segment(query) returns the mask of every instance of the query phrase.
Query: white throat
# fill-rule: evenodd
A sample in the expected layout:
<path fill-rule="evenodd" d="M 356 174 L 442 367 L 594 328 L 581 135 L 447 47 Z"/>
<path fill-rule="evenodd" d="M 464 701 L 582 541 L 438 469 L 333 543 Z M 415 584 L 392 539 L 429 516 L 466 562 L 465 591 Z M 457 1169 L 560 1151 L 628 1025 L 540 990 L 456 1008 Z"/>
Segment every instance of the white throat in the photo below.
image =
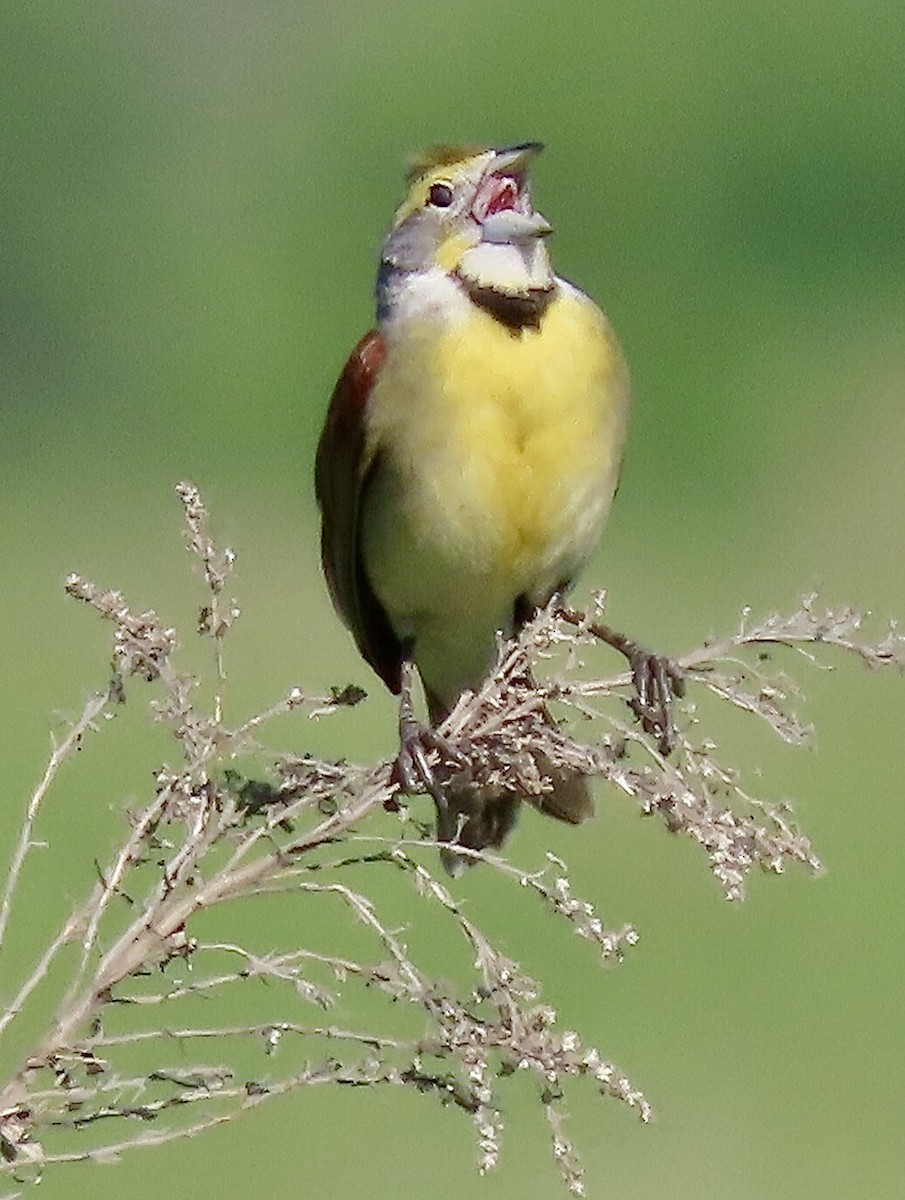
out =
<path fill-rule="evenodd" d="M 512 242 L 482 242 L 465 252 L 458 267 L 458 273 L 466 281 L 483 288 L 490 288 L 509 295 L 526 294 L 533 289 L 550 289 L 555 279 L 546 245 L 541 238 L 531 238 L 524 241 Z"/>

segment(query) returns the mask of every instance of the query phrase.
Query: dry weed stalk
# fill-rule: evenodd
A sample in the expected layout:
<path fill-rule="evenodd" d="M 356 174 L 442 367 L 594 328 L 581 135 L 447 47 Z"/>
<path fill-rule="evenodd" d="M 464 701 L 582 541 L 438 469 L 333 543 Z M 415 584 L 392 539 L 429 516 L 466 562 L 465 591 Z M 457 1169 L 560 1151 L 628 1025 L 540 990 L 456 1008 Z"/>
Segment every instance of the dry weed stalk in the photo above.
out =
<path fill-rule="evenodd" d="M 275 763 L 275 784 L 252 783 L 229 765 L 258 751 L 258 730 L 278 714 L 328 715 L 364 695 L 352 687 L 321 698 L 294 690 L 273 707 L 230 727 L 222 714 L 223 642 L 239 610 L 226 595 L 234 557 L 214 544 L 197 488 L 179 485 L 191 550 L 201 565 L 208 593 L 197 628 L 215 643 L 215 689 L 210 711 L 200 710 L 195 683 L 175 666 L 176 636 L 152 611 L 134 615 L 121 595 L 72 575 L 65 587 L 113 625 L 113 675 L 57 744 L 27 809 L 0 899 L 0 962 L 37 820 L 62 767 L 125 699 L 127 679 L 155 684 L 154 717 L 168 727 L 182 754 L 179 768 L 159 770 L 153 797 L 128 816 L 128 831 L 86 900 L 74 909 L 17 984 L 3 971 L 0 1044 L 13 1045 L 20 1019 L 64 957 L 67 983 L 48 1029 L 0 1085 L 0 1166 L 21 1181 L 34 1181 L 50 1163 L 113 1160 L 124 1150 L 193 1135 L 285 1093 L 320 1084 L 411 1087 L 471 1114 L 481 1171 L 497 1162 L 502 1124 L 497 1097 L 508 1073 L 521 1070 L 535 1074 L 557 1164 L 569 1192 L 583 1195 L 583 1176 L 558 1103 L 567 1080 L 579 1076 L 649 1119 L 650 1104 L 629 1078 L 559 1022 L 535 983 L 489 941 L 435 873 L 435 846 L 395 796 L 388 761 L 365 767 L 287 756 Z M 785 806 L 757 801 L 699 733 L 692 703 L 683 704 L 677 746 L 669 758 L 624 712 L 633 685 L 629 674 L 586 681 L 577 669 L 597 643 L 603 600 L 588 615 L 551 609 L 539 615 L 516 644 L 501 645 L 498 667 L 478 694 L 464 696 L 441 730 L 466 756 L 469 767 L 432 760 L 438 778 L 510 788 L 530 803 L 546 786 L 538 764 L 551 763 L 599 775 L 669 827 L 700 844 L 727 899 L 740 900 L 751 869 L 779 872 L 789 860 L 816 872 L 821 863 Z M 810 734 L 791 710 L 794 687 L 769 660 L 772 647 L 789 647 L 810 658 L 823 647 L 851 653 L 873 668 L 905 663 L 905 639 L 892 627 L 878 644 L 863 640 L 859 613 L 820 610 L 808 596 L 793 615 L 752 622 L 747 612 L 736 632 L 677 659 L 686 681 L 761 719 L 785 742 L 801 745 Z M 426 920 L 447 923 L 464 942 L 470 976 L 460 987 L 437 980 L 357 881 L 374 863 L 387 866 L 430 906 Z M 608 929 L 589 902 L 574 896 L 565 865 L 553 856 L 535 872 L 490 853 L 478 855 L 505 885 L 517 885 L 565 920 L 607 960 L 616 962 L 635 940 L 633 928 Z M 208 934 L 208 915 L 230 902 L 275 893 L 294 896 L 305 914 L 333 906 L 329 924 L 313 916 L 305 943 L 280 951 Z M 362 1029 L 324 1019 L 365 988 L 421 1015 L 395 1033 L 389 1006 L 372 997 L 376 1028 Z M 594 743 L 588 745 L 544 716 L 548 702 L 593 721 Z M 343 951 L 343 914 L 365 930 L 367 949 Z M 370 830 L 384 808 L 397 813 L 396 837 Z M 231 1020 L 236 993 L 248 1001 L 249 1019 Z"/>

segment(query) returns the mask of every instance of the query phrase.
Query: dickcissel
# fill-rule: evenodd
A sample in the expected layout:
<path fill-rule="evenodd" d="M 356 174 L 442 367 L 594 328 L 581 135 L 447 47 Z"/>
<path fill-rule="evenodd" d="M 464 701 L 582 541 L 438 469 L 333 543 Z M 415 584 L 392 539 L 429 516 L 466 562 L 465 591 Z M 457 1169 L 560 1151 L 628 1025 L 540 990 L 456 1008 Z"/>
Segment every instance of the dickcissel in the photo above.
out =
<path fill-rule="evenodd" d="M 317 455 L 316 486 L 323 521 L 321 554 L 332 600 L 364 657 L 393 693 L 399 693 L 411 662 L 421 676 L 433 727 L 441 722 L 464 691 L 478 687 L 494 664 L 498 633 L 511 637 L 534 611 L 568 587 L 597 544 L 616 489 L 629 417 L 629 379 L 625 361 L 607 318 L 587 295 L 554 273 L 548 250 L 549 222 L 532 206 L 527 171 L 542 145 L 527 143 L 501 149 L 440 145 L 417 156 L 407 177 L 408 193 L 383 244 L 376 291 L 376 323 L 353 350 L 333 393 Z M 500 845 L 514 820 L 518 800 L 508 793 L 434 791 L 440 840 L 477 850 Z M 586 779 L 554 773 L 535 807 L 576 824 L 594 811 Z M 463 860 L 449 848 L 443 862 L 454 872 Z"/>

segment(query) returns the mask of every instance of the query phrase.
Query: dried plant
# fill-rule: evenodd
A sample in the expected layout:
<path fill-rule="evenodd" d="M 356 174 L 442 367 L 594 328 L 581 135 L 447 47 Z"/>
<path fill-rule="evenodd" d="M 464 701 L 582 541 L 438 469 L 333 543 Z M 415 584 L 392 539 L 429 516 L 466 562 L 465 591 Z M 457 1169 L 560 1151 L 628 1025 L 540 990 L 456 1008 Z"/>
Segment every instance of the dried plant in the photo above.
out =
<path fill-rule="evenodd" d="M 389 760 L 366 767 L 287 755 L 274 762 L 271 782 L 250 780 L 237 766 L 261 757 L 260 730 L 281 713 L 322 719 L 364 697 L 350 686 L 323 698 L 294 690 L 270 708 L 231 726 L 223 714 L 224 641 L 240 611 L 227 594 L 235 557 L 210 539 L 207 513 L 196 487 L 181 484 L 189 547 L 202 569 L 207 594 L 197 629 L 214 647 L 213 700 L 202 708 L 195 680 L 178 670 L 176 634 L 152 610 L 135 615 L 121 595 L 72 575 L 65 589 L 97 611 L 113 628 L 113 674 L 58 743 L 28 804 L 0 898 L 0 963 L 3 985 L 0 1043 L 9 1051 L 38 995 L 65 975 L 47 1029 L 0 1085 L 0 1167 L 20 1182 L 34 1182 L 51 1164 L 114 1160 L 123 1150 L 192 1136 L 286 1093 L 321 1084 L 414 1088 L 468 1114 L 474 1124 L 481 1172 L 497 1163 L 502 1125 L 498 1096 L 513 1071 L 533 1073 L 561 1177 L 574 1196 L 585 1191 L 579 1160 L 564 1126 L 560 1097 L 573 1076 L 650 1118 L 650 1103 L 627 1075 L 560 1022 L 532 980 L 477 927 L 437 875 L 436 844 L 395 792 Z M 812 661 L 818 652 L 842 651 L 875 668 L 905 664 L 905 639 L 892 627 L 878 643 L 865 640 L 859 613 L 821 610 L 811 595 L 789 616 L 753 621 L 747 611 L 734 634 L 705 643 L 671 664 L 686 684 L 671 755 L 630 714 L 638 709 L 631 673 L 591 679 L 603 628 L 601 595 L 587 614 L 551 606 L 500 652 L 497 669 L 477 694 L 465 694 L 440 731 L 459 752 L 455 763 L 431 750 L 431 767 L 440 783 L 495 785 L 537 803 L 549 764 L 595 774 L 672 830 L 699 843 L 726 898 L 740 901 L 750 871 L 781 872 L 788 861 L 817 872 L 821 862 L 787 808 L 751 796 L 700 729 L 693 696 L 702 690 L 765 722 L 784 742 L 803 745 L 811 732 L 792 711 L 796 688 L 774 665 L 773 649 L 784 646 Z M 152 796 L 128 812 L 125 835 L 94 886 L 16 983 L 2 963 L 11 921 L 42 810 L 64 766 L 129 695 L 135 679 L 153 685 L 152 718 L 166 726 L 179 749 L 180 765 L 158 771 Z M 540 901 L 609 962 L 617 962 L 637 938 L 631 926 L 609 929 L 589 902 L 574 895 L 565 864 L 552 855 L 534 871 L 517 866 L 501 854 L 465 851 L 532 902 Z M 295 897 L 298 945 L 277 949 L 265 922 L 256 945 L 236 936 L 236 902 L 273 894 Z M 403 933 L 370 895 L 366 885 L 376 864 L 422 901 Z M 417 942 L 422 919 L 432 932 L 445 922 L 465 950 L 437 977 L 425 966 Z M 373 1023 L 365 1029 L 343 1021 L 341 1015 L 366 992 Z M 552 702 L 564 717 L 558 726 L 546 715 Z"/>

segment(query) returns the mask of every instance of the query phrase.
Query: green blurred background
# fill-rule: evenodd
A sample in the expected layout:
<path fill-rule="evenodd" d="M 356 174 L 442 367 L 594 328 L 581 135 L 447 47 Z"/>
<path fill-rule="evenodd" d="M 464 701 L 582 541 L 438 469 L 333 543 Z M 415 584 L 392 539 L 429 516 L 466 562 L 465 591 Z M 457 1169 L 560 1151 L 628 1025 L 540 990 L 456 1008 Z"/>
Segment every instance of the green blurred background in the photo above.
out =
<path fill-rule="evenodd" d="M 392 749 L 394 713 L 331 613 L 319 575 L 311 475 L 315 441 L 331 386 L 349 348 L 369 323 L 376 249 L 399 193 L 403 159 L 434 140 L 546 140 L 534 198 L 556 227 L 555 263 L 608 309 L 632 363 L 638 405 L 622 489 L 589 586 L 608 586 L 613 623 L 675 652 L 734 624 L 741 605 L 790 607 L 808 589 L 885 614 L 905 613 L 905 235 L 905 18 L 900 0 L 565 2 L 560 5 L 248 2 L 5 3 L 0 19 L 0 495 L 4 846 L 46 756 L 49 728 L 104 680 L 108 640 L 99 622 L 60 593 L 64 574 L 76 568 L 188 630 L 201 590 L 189 580 L 172 486 L 184 476 L 198 482 L 240 559 L 236 590 L 245 611 L 230 648 L 230 702 L 237 717 L 297 684 L 365 683 L 373 700 L 336 724 L 282 726 L 282 746 L 366 758 Z M 512 851 L 526 865 L 554 847 L 610 922 L 635 921 L 642 939 L 623 967 L 604 973 L 543 914 L 471 875 L 458 886 L 514 955 L 545 980 L 567 1026 L 579 1027 L 648 1091 L 660 1119 L 645 1129 L 617 1105 L 574 1090 L 570 1106 L 593 1197 L 894 1198 L 903 1190 L 902 683 L 844 664 L 830 676 L 799 669 L 819 731 L 816 752 L 777 751 L 746 722 L 724 722 L 737 759 L 763 766 L 762 795 L 796 798 L 798 815 L 830 867 L 825 878 L 756 879 L 744 907 L 724 905 L 699 855 L 606 794 L 598 820 L 579 834 L 525 817 Z M 418 1096 L 303 1094 L 187 1146 L 133 1155 L 116 1168 L 74 1168 L 46 1178 L 44 1197 L 286 1194 L 539 1198 L 559 1195 L 543 1123 L 525 1086 L 507 1100 L 508 1137 L 498 1174 L 478 1180 L 469 1122 Z M 18 955 L 27 959 L 111 845 L 115 807 L 144 789 L 149 764 L 129 751 L 141 721 L 129 709 L 110 736 L 66 777 L 42 833 L 52 841 L 18 914 Z"/>

